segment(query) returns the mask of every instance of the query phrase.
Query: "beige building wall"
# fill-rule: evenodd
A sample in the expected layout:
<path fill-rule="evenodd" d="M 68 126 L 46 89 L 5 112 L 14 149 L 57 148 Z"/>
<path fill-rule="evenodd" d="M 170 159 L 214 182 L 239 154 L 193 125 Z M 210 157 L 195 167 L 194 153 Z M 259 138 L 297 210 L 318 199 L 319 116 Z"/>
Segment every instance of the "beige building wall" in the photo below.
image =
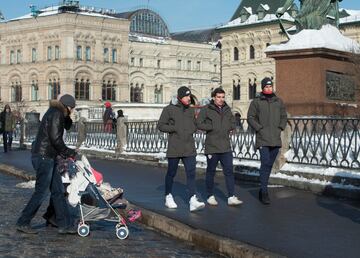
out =
<path fill-rule="evenodd" d="M 150 43 L 148 42 L 130 41 L 129 68 L 129 87 L 142 87 L 143 103 L 168 103 L 171 97 L 177 93 L 177 88 L 184 85 L 190 87 L 194 95 L 200 100 L 204 98 L 209 98 L 212 89 L 220 85 L 220 50 L 210 44 L 206 44 L 192 43 L 172 40 L 168 40 Z M 158 98 L 155 97 L 155 90 L 163 90 Z"/>
<path fill-rule="evenodd" d="M 116 89 L 116 100 L 125 101 L 128 96 L 128 62 L 129 44 L 128 40 L 129 28 L 129 21 L 124 19 L 117 19 L 80 15 L 67 13 L 29 19 L 17 20 L 0 23 L 0 90 L 1 102 L 11 102 L 12 106 L 22 112 L 34 111 L 41 112 L 47 108 L 51 94 L 49 94 L 49 82 L 60 82 L 60 94 L 75 94 L 75 80 L 89 82 L 89 100 L 79 100 L 78 104 L 98 103 L 102 96 L 101 88 L 104 80 L 113 82 Z M 21 101 L 14 100 L 14 87 L 21 84 L 22 92 Z M 109 61 L 104 61 L 104 48 L 109 48 Z M 38 85 L 38 97 L 34 96 L 32 92 L 32 85 Z M 112 61 L 112 49 L 116 49 L 117 61 Z M 81 61 L 77 57 L 77 51 L 81 54 Z M 35 59 L 32 49 L 36 49 Z M 87 61 L 86 54 L 90 55 Z M 81 51 L 77 50 L 81 46 Z"/>

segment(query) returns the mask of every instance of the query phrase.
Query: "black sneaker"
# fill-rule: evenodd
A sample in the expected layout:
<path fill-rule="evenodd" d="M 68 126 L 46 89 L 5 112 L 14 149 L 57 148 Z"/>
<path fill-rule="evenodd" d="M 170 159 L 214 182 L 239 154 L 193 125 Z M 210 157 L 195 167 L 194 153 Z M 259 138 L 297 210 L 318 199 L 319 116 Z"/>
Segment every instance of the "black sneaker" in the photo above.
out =
<path fill-rule="evenodd" d="M 260 202 L 261 202 L 266 205 L 269 205 L 270 204 L 270 200 L 269 196 L 267 192 L 262 192 L 260 189 L 259 194 L 259 198 Z"/>
<path fill-rule="evenodd" d="M 66 227 L 68 228 L 59 228 L 58 231 L 59 234 L 77 234 L 77 230 L 76 229 L 71 227 Z"/>
<path fill-rule="evenodd" d="M 16 228 L 16 230 L 22 232 L 22 233 L 31 234 L 38 234 L 38 231 L 34 229 L 29 225 L 17 225 Z"/>

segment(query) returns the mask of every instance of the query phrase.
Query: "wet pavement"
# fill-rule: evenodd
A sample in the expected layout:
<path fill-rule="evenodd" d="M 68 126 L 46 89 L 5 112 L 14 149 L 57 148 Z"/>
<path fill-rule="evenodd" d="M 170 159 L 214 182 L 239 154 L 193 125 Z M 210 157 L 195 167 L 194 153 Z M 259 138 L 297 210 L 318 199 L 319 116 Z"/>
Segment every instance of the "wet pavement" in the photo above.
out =
<path fill-rule="evenodd" d="M 359 257 L 360 249 L 359 243 L 360 239 L 360 202 L 319 196 L 314 194 L 285 187 L 275 187 L 270 189 L 272 204 L 266 207 L 257 201 L 258 185 L 244 183 L 236 186 L 236 193 L 245 203 L 239 207 L 228 207 L 226 203 L 226 193 L 223 177 L 217 177 L 215 193 L 219 202 L 219 207 L 211 207 L 207 206 L 205 210 L 194 213 L 189 212 L 185 183 L 185 176 L 183 171 L 179 171 L 174 183 L 173 194 L 179 207 L 176 211 L 164 208 L 164 179 L 166 168 L 162 168 L 118 161 L 112 161 L 96 159 L 89 159 L 94 168 L 103 173 L 105 181 L 109 182 L 115 187 L 123 187 L 125 191 L 125 197 L 133 203 L 139 206 L 179 221 L 195 228 L 202 229 L 215 234 L 239 241 L 290 257 Z M 4 155 L 0 154 L 0 162 L 16 166 L 28 171 L 32 171 L 29 151 L 17 151 Z M 204 175 L 198 175 L 197 182 L 199 196 L 204 200 L 206 196 Z"/>
<path fill-rule="evenodd" d="M 91 224 L 91 234 L 85 238 L 80 237 L 77 235 L 58 235 L 56 228 L 45 227 L 44 220 L 40 218 L 44 211 L 47 201 L 45 201 L 43 206 L 33 221 L 36 228 L 40 231 L 38 235 L 29 235 L 17 232 L 14 226 L 19 213 L 27 202 L 33 190 L 20 188 L 14 186 L 21 181 L 13 177 L 0 173 L 0 214 L 1 218 L 0 225 L 0 256 L 5 258 L 16 257 L 84 257 L 88 258 L 111 257 L 218 257 L 216 254 L 210 253 L 204 250 L 200 250 L 188 244 L 178 241 L 146 228 L 136 223 L 129 225 L 130 234 L 128 239 L 124 240 L 117 239 L 115 235 L 114 225 L 110 223 L 99 223 Z"/>

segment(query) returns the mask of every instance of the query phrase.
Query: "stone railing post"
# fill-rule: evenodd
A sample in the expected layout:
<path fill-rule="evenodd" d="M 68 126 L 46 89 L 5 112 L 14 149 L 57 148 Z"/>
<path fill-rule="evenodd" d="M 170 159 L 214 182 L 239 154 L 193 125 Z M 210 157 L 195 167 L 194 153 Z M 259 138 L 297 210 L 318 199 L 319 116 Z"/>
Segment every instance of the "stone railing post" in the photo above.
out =
<path fill-rule="evenodd" d="M 286 159 L 285 155 L 288 150 L 289 151 L 292 132 L 291 124 L 288 122 L 286 127 L 284 131 L 281 134 L 281 136 L 282 146 L 280 150 L 277 158 L 274 164 L 272 171 L 275 173 L 280 170 L 282 166 L 286 163 Z"/>
<path fill-rule="evenodd" d="M 117 146 L 115 150 L 116 153 L 119 154 L 123 152 L 124 151 L 124 147 L 127 143 L 127 130 L 126 125 L 125 123 L 127 119 L 123 117 L 118 117 L 117 122 L 117 132 L 116 130 L 117 138 Z"/>
<path fill-rule="evenodd" d="M 89 107 L 85 105 L 81 106 L 76 107 L 76 111 L 78 112 L 78 118 L 81 119 L 79 118 L 83 117 L 87 119 L 89 118 Z"/>
<path fill-rule="evenodd" d="M 78 121 L 78 129 L 77 134 L 78 132 L 77 139 L 76 148 L 80 148 L 80 147 L 85 140 L 86 142 L 86 118 L 84 117 L 80 117 Z"/>

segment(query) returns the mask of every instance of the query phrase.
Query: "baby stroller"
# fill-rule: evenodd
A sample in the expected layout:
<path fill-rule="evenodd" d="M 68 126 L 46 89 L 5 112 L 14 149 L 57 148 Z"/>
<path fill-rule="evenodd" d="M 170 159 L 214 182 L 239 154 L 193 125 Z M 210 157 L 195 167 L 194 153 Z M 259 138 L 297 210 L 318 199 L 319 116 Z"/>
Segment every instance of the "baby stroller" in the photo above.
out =
<path fill-rule="evenodd" d="M 126 239 L 129 234 L 129 230 L 127 226 L 126 221 L 120 213 L 120 210 L 124 210 L 127 205 L 127 201 L 122 198 L 123 190 L 120 188 L 115 189 L 110 186 L 103 183 L 101 174 L 92 168 L 86 157 L 83 155 L 81 160 L 71 161 L 70 160 L 67 173 L 63 173 L 63 182 L 66 186 L 67 197 L 70 205 L 74 207 L 79 206 L 80 212 L 80 220 L 78 226 L 78 234 L 83 237 L 89 236 L 90 230 L 90 226 L 88 222 L 104 220 L 116 223 L 115 230 L 116 236 L 120 239 Z M 130 210 L 127 215 L 130 222 L 134 221 L 141 216 L 141 211 Z"/>

